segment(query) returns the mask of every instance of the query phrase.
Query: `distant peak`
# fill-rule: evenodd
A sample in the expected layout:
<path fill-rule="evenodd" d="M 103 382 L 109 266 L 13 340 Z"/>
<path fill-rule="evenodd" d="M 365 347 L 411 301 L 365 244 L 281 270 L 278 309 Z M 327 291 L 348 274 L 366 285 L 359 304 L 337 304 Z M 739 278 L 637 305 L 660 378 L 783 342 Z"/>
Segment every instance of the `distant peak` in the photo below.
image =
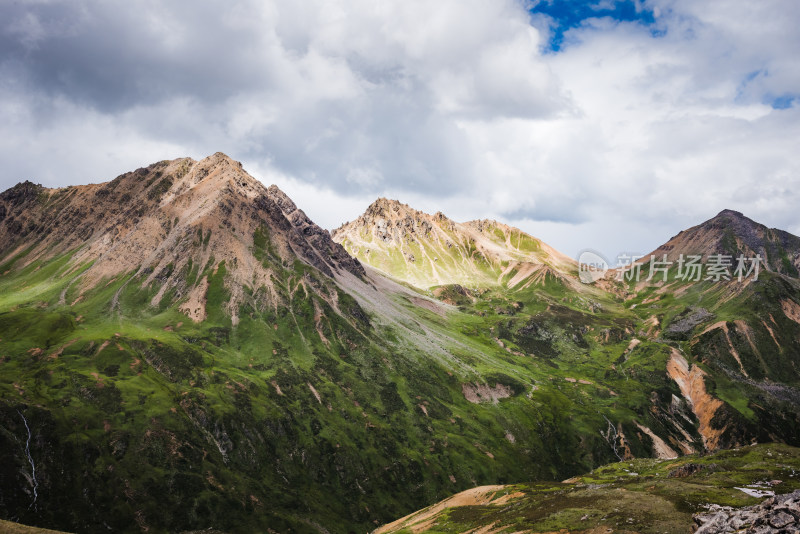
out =
<path fill-rule="evenodd" d="M 384 197 L 380 197 L 373 202 L 371 206 L 390 207 L 392 208 L 397 207 L 409 207 L 395 199 L 389 199 Z"/>
<path fill-rule="evenodd" d="M 420 224 L 435 224 L 451 226 L 455 223 L 439 210 L 432 215 L 426 212 L 420 211 L 397 200 L 380 197 L 370 204 L 366 210 L 353 224 L 364 226 L 365 225 L 370 225 L 377 219 L 386 219 L 391 221 L 406 220 L 413 220 Z"/>
<path fill-rule="evenodd" d="M 393 199 L 389 199 L 382 197 L 380 197 L 371 204 L 366 210 L 365 215 L 378 216 L 391 216 L 392 213 L 396 214 L 402 211 L 411 211 L 411 208 L 407 205 Z"/>
<path fill-rule="evenodd" d="M 212 155 L 208 157 L 208 159 L 225 160 L 232 162 L 236 162 L 226 154 L 222 152 L 217 152 Z"/>
<path fill-rule="evenodd" d="M 35 183 L 29 180 L 25 180 L 14 185 L 11 189 L 23 191 L 21 190 L 40 190 L 44 188 L 41 184 Z"/>
<path fill-rule="evenodd" d="M 742 213 L 738 211 L 727 209 L 723 209 L 713 218 L 706 222 L 715 225 L 721 225 L 726 226 L 733 225 L 733 227 L 740 228 L 748 227 L 763 226 L 759 223 L 749 218 Z"/>
<path fill-rule="evenodd" d="M 0 194 L 0 198 L 17 202 L 20 202 L 25 199 L 34 198 L 45 189 L 41 184 L 37 184 L 27 180 L 26 181 L 18 183 L 9 189 L 1 193 Z"/>

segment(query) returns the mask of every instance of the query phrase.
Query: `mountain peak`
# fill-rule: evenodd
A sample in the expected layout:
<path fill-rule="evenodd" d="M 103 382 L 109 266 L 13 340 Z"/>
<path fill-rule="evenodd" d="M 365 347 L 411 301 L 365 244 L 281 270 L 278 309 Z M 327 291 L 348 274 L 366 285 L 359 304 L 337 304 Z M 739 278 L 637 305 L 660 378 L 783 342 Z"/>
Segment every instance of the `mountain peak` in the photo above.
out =
<path fill-rule="evenodd" d="M 1 193 L 0 194 L 0 199 L 16 205 L 24 202 L 27 200 L 38 197 L 45 189 L 42 185 L 26 180 L 26 181 L 18 183 L 9 189 Z M 0 217 L 0 222 L 4 216 L 0 216 Z"/>
<path fill-rule="evenodd" d="M 248 174 L 244 171 L 242 163 L 235 160 L 221 152 L 217 152 L 198 161 L 188 158 L 181 158 L 171 161 L 187 161 L 191 163 L 193 172 L 199 172 L 205 174 L 215 168 L 226 169 L 233 171 L 241 170 L 243 174 Z"/>
<path fill-rule="evenodd" d="M 172 188 L 175 193 L 182 192 L 187 188 L 194 189 L 201 195 L 217 195 L 225 191 L 235 191 L 244 196 L 251 199 L 266 193 L 263 184 L 246 172 L 241 162 L 234 160 L 222 152 L 218 152 L 197 162 L 187 158 L 178 161 L 184 161 L 189 165 L 182 176 L 177 176 Z"/>
<path fill-rule="evenodd" d="M 364 275 L 363 267 L 332 240 L 327 232 L 315 224 L 276 186 L 268 188 L 245 171 L 240 163 L 219 152 L 198 162 L 188 158 L 164 161 L 121 175 L 109 182 L 50 190 L 26 182 L 0 194 L 0 250 L 8 257 L 30 246 L 25 263 L 53 257 L 75 249 L 72 260 L 76 265 L 89 263 L 81 282 L 89 289 L 102 280 L 133 272 L 145 287 L 157 282 L 163 289 L 153 299 L 154 306 L 165 294 L 195 302 L 204 300 L 205 286 L 199 283 L 187 285 L 185 273 L 193 266 L 213 266 L 225 262 L 232 296 L 228 308 L 234 318 L 241 300 L 248 298 L 241 288 L 263 283 L 272 288 L 271 278 L 298 260 L 313 267 L 331 279 L 345 270 L 358 277 Z M 203 319 L 202 306 L 194 306 L 189 314 L 195 320 Z M 274 304 L 282 297 L 276 289 L 265 298 Z"/>
<path fill-rule="evenodd" d="M 416 211 L 411 208 L 406 204 L 401 203 L 397 200 L 380 197 L 373 202 L 367 209 L 364 214 L 365 216 L 382 217 L 394 217 L 401 213 L 407 213 Z"/>
<path fill-rule="evenodd" d="M 222 152 L 217 152 L 213 154 L 202 159 L 198 163 L 201 167 L 217 165 L 221 164 L 228 165 L 232 167 L 242 169 L 243 167 L 241 162 L 235 160 L 226 154 Z"/>
<path fill-rule="evenodd" d="M 667 254 L 669 260 L 676 261 L 680 255 L 701 255 L 705 257 L 712 254 L 722 254 L 737 257 L 741 254 L 748 258 L 753 258 L 757 254 L 761 256 L 764 266 L 768 270 L 797 276 L 800 265 L 800 238 L 782 230 L 772 229 L 749 218 L 740 212 L 728 209 L 724 209 L 711 219 L 681 232 L 651 253 L 657 257 Z"/>
<path fill-rule="evenodd" d="M 719 212 L 715 218 L 724 217 L 746 218 L 742 213 L 734 210 L 728 209 L 723 209 L 723 210 Z"/>
<path fill-rule="evenodd" d="M 273 184 L 267 188 L 267 192 L 270 198 L 279 205 L 285 214 L 290 214 L 298 210 L 296 205 L 277 185 Z"/>

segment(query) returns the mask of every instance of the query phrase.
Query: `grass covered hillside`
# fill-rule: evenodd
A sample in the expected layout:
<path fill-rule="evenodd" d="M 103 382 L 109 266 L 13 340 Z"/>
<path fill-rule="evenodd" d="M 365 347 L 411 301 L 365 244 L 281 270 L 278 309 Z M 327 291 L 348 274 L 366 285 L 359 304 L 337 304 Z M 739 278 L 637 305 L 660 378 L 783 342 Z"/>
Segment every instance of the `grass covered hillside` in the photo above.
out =
<path fill-rule="evenodd" d="M 743 291 L 724 284 L 663 289 L 609 283 L 602 287 L 580 285 L 573 263 L 518 230 L 488 222 L 452 226 L 442 215 L 421 245 L 437 268 L 422 271 L 418 288 L 407 275 L 424 264 L 421 259 L 392 269 L 392 258 L 406 258 L 405 234 L 394 235 L 359 262 L 308 217 L 276 187 L 265 188 L 222 153 L 198 162 L 186 159 L 158 163 L 102 184 L 53 190 L 23 183 L 0 195 L 0 486 L 0 518 L 40 527 L 79 532 L 133 531 L 172 532 L 212 529 L 227 532 L 364 532 L 468 488 L 536 480 L 555 483 L 613 461 L 670 457 L 768 440 L 799 445 L 796 360 L 798 290 L 794 279 L 772 271 Z M 422 228 L 428 219 L 420 214 L 411 227 Z"/>
<path fill-rule="evenodd" d="M 692 531 L 693 514 L 707 511 L 710 504 L 737 507 L 758 504 L 767 495 L 788 493 L 800 488 L 800 450 L 783 445 L 770 444 L 723 451 L 707 456 L 690 456 L 675 460 L 640 459 L 607 465 L 560 483 L 545 482 L 483 487 L 466 491 L 376 530 L 375 534 L 422 532 L 451 533 L 489 531 L 498 533 L 559 532 L 597 532 L 684 533 Z"/>

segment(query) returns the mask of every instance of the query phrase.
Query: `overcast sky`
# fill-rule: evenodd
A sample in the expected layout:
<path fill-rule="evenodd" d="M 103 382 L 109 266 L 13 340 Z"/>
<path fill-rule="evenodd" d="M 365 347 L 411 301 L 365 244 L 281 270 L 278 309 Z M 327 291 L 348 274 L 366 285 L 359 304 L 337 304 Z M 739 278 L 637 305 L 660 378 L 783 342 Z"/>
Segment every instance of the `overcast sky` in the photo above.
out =
<path fill-rule="evenodd" d="M 0 5 L 0 190 L 26 179 L 52 187 L 103 181 L 158 160 L 188 156 L 199 159 L 221 150 L 266 184 L 277 183 L 320 225 L 329 229 L 358 216 L 378 195 L 394 198 L 431 213 L 440 210 L 455 220 L 493 218 L 518 226 L 575 258 L 580 249 L 595 248 L 613 257 L 620 252 L 647 253 L 681 230 L 731 207 L 769 226 L 800 233 L 800 2 L 793 0 L 647 0 L 639 1 L 393 0 L 216 1 L 1 0 Z"/>

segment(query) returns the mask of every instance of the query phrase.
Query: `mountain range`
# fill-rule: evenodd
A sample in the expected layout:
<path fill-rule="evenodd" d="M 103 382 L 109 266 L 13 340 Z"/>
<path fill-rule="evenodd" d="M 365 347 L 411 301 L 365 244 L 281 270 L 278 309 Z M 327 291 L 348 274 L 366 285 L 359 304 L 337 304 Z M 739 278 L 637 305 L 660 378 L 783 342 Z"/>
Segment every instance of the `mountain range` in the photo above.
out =
<path fill-rule="evenodd" d="M 218 153 L 197 162 L 188 158 L 160 162 L 100 184 L 48 189 L 26 181 L 0 194 L 0 462 L 0 518 L 67 531 L 365 532 L 471 487 L 569 479 L 611 462 L 702 454 L 768 441 L 800 446 L 800 239 L 727 210 L 671 239 L 652 253 L 676 263 L 680 255 L 761 255 L 765 262 L 758 278 L 686 281 L 671 266 L 668 279 L 580 283 L 577 263 L 534 237 L 497 221 L 454 222 L 441 213 L 429 215 L 393 200 L 377 199 L 361 216 L 330 233 L 316 225 L 276 186 L 265 187 L 225 154 Z"/>

